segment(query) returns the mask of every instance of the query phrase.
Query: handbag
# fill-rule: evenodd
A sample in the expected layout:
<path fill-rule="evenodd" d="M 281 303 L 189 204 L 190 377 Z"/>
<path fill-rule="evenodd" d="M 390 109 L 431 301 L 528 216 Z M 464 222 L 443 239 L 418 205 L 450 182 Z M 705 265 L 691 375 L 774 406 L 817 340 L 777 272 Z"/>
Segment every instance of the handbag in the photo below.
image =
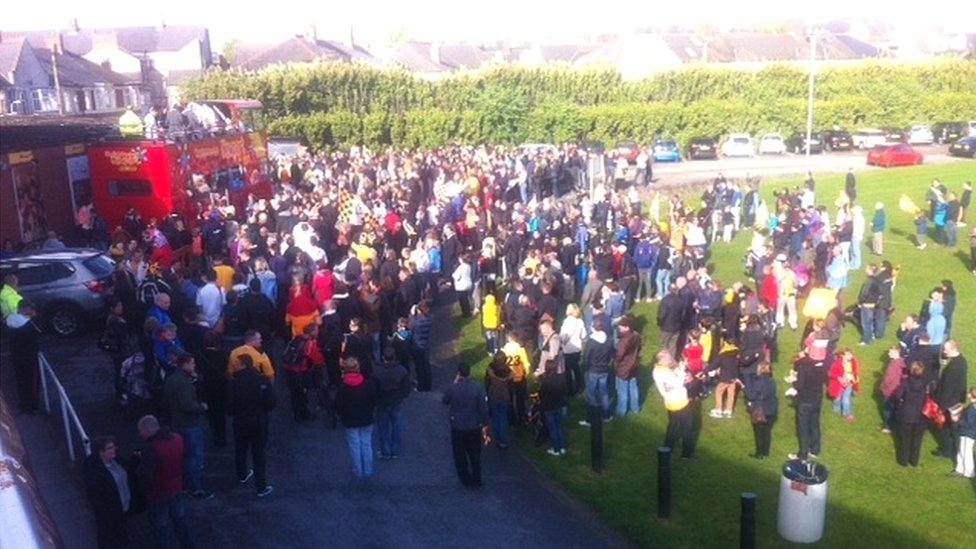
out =
<path fill-rule="evenodd" d="M 757 403 L 749 407 L 750 421 L 754 424 L 765 424 L 768 420 L 763 409 L 762 405 Z"/>
<path fill-rule="evenodd" d="M 924 402 L 922 410 L 922 415 L 933 422 L 936 428 L 940 429 L 944 426 L 946 419 L 940 407 L 930 395 L 927 395 Z"/>

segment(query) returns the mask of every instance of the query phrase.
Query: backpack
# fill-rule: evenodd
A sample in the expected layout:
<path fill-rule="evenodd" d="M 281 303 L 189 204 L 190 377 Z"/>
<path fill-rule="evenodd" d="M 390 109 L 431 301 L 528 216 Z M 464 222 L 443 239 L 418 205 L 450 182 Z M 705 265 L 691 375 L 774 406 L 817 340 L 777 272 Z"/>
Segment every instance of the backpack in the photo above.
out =
<path fill-rule="evenodd" d="M 301 369 L 305 361 L 306 353 L 307 338 L 303 336 L 299 336 L 294 338 L 287 344 L 282 356 L 284 365 L 287 369 L 294 370 Z"/>

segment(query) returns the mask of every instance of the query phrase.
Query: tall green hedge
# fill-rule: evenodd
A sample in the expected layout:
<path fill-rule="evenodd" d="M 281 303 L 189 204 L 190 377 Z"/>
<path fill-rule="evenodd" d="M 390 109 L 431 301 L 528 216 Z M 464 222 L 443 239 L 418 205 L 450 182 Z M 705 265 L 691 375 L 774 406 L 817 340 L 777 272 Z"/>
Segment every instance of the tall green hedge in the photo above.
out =
<path fill-rule="evenodd" d="M 360 65 L 323 63 L 274 67 L 255 73 L 212 71 L 183 85 L 185 98 L 255 98 L 263 101 L 272 134 L 305 137 L 314 148 L 355 144 L 427 147 L 450 143 L 516 143 L 524 141 L 564 142 L 586 138 L 610 142 L 622 139 L 648 140 L 665 135 L 685 142 L 693 136 L 717 136 L 735 131 L 792 133 L 804 127 L 806 112 L 807 72 L 791 65 L 772 65 L 757 71 L 698 65 L 658 74 L 638 81 L 623 81 L 616 71 L 606 68 L 579 69 L 563 66 L 540 68 L 499 66 L 480 71 L 458 73 L 433 82 L 399 69 L 381 69 Z M 868 62 L 823 69 L 817 74 L 816 127 L 894 126 L 971 119 L 976 111 L 976 61 L 944 59 L 922 63 Z"/>

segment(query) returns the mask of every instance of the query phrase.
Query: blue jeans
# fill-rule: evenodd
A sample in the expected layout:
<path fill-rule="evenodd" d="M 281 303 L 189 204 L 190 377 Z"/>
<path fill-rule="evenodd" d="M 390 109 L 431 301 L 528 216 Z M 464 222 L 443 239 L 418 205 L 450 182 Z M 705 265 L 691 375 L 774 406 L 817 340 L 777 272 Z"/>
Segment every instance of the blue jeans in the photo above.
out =
<path fill-rule="evenodd" d="M 494 403 L 490 405 L 490 427 L 493 435 L 500 446 L 508 446 L 509 442 L 509 414 L 511 407 L 511 403 L 506 402 L 504 403 Z"/>
<path fill-rule="evenodd" d="M 372 439 L 373 425 L 362 427 L 345 428 L 345 430 L 349 452 L 352 461 L 353 473 L 357 478 L 363 478 L 370 477 L 373 473 L 373 462 Z"/>
<path fill-rule="evenodd" d="M 624 417 L 628 412 L 635 413 L 640 413 L 640 406 L 638 390 L 638 382 L 636 377 L 628 380 L 617 377 L 616 382 L 617 401 L 616 412 L 616 417 Z"/>
<path fill-rule="evenodd" d="M 202 481 L 204 462 L 204 435 L 202 427 L 191 427 L 178 430 L 184 441 L 185 448 L 184 463 L 184 473 L 186 488 L 187 491 L 192 492 L 203 490 L 203 481 Z"/>
<path fill-rule="evenodd" d="M 543 413 L 550 441 L 552 442 L 552 448 L 557 451 L 561 451 L 565 446 L 565 439 L 561 428 L 562 410 L 551 410 Z"/>
<path fill-rule="evenodd" d="M 175 529 L 180 547 L 184 549 L 195 547 L 189 532 L 185 499 L 183 494 L 177 494 L 165 500 L 148 502 L 148 518 L 153 534 L 154 546 L 163 549 L 170 549 L 173 544 L 173 529 Z"/>
<path fill-rule="evenodd" d="M 862 305 L 859 307 L 862 333 L 862 337 L 861 341 L 866 344 L 872 344 L 875 334 L 875 328 L 874 324 L 875 316 L 875 308 L 869 308 Z"/>
<path fill-rule="evenodd" d="M 850 252 L 849 256 L 850 260 L 850 266 L 851 270 L 856 270 L 860 268 L 862 259 L 862 240 L 852 240 L 850 244 Z"/>
<path fill-rule="evenodd" d="M 852 410 L 853 385 L 850 385 L 842 390 L 842 391 L 838 397 L 834 399 L 834 403 L 833 408 L 835 412 L 841 412 L 845 418 L 853 415 Z"/>
<path fill-rule="evenodd" d="M 375 415 L 380 449 L 379 451 L 381 456 L 397 456 L 402 453 L 403 443 L 403 425 L 402 402 L 399 402 L 391 406 L 383 405 L 377 405 Z"/>
<path fill-rule="evenodd" d="M 484 330 L 484 335 L 486 340 L 486 344 L 487 350 L 490 355 L 494 355 L 498 351 L 498 347 L 497 343 L 498 339 L 498 329 L 488 330 Z"/>
<path fill-rule="evenodd" d="M 886 333 L 887 311 L 882 307 L 876 306 L 874 310 L 874 335 L 875 339 L 883 339 Z"/>
<path fill-rule="evenodd" d="M 945 227 L 946 238 L 946 242 L 947 246 L 952 247 L 957 247 L 957 229 L 955 220 L 947 220 Z"/>
<path fill-rule="evenodd" d="M 379 330 L 372 334 L 371 338 L 372 342 L 372 348 L 373 354 L 374 364 L 378 365 L 382 363 L 381 356 L 381 334 Z"/>
<path fill-rule="evenodd" d="M 661 300 L 666 295 L 671 282 L 671 270 L 659 269 L 655 278 L 656 280 L 656 286 L 657 292 L 656 297 Z"/>
<path fill-rule="evenodd" d="M 604 419 L 610 418 L 610 399 L 608 381 L 609 374 L 603 373 L 595 373 L 587 372 L 585 376 L 585 390 L 586 400 L 589 406 L 598 407 L 601 409 Z"/>

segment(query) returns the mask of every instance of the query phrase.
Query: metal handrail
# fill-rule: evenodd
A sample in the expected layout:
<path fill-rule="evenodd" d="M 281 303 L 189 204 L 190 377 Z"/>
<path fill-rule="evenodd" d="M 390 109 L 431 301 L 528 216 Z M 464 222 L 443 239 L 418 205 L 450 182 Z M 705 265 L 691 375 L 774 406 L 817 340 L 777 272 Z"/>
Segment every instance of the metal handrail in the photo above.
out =
<path fill-rule="evenodd" d="M 51 406 L 48 388 L 48 376 L 59 394 L 62 422 L 64 429 L 66 444 L 71 462 L 76 459 L 72 427 L 76 430 L 81 442 L 86 458 L 91 452 L 91 441 L 80 420 L 63 386 L 43 353 L 38 352 L 38 361 L 39 375 L 44 406 L 46 413 L 51 414 Z"/>

